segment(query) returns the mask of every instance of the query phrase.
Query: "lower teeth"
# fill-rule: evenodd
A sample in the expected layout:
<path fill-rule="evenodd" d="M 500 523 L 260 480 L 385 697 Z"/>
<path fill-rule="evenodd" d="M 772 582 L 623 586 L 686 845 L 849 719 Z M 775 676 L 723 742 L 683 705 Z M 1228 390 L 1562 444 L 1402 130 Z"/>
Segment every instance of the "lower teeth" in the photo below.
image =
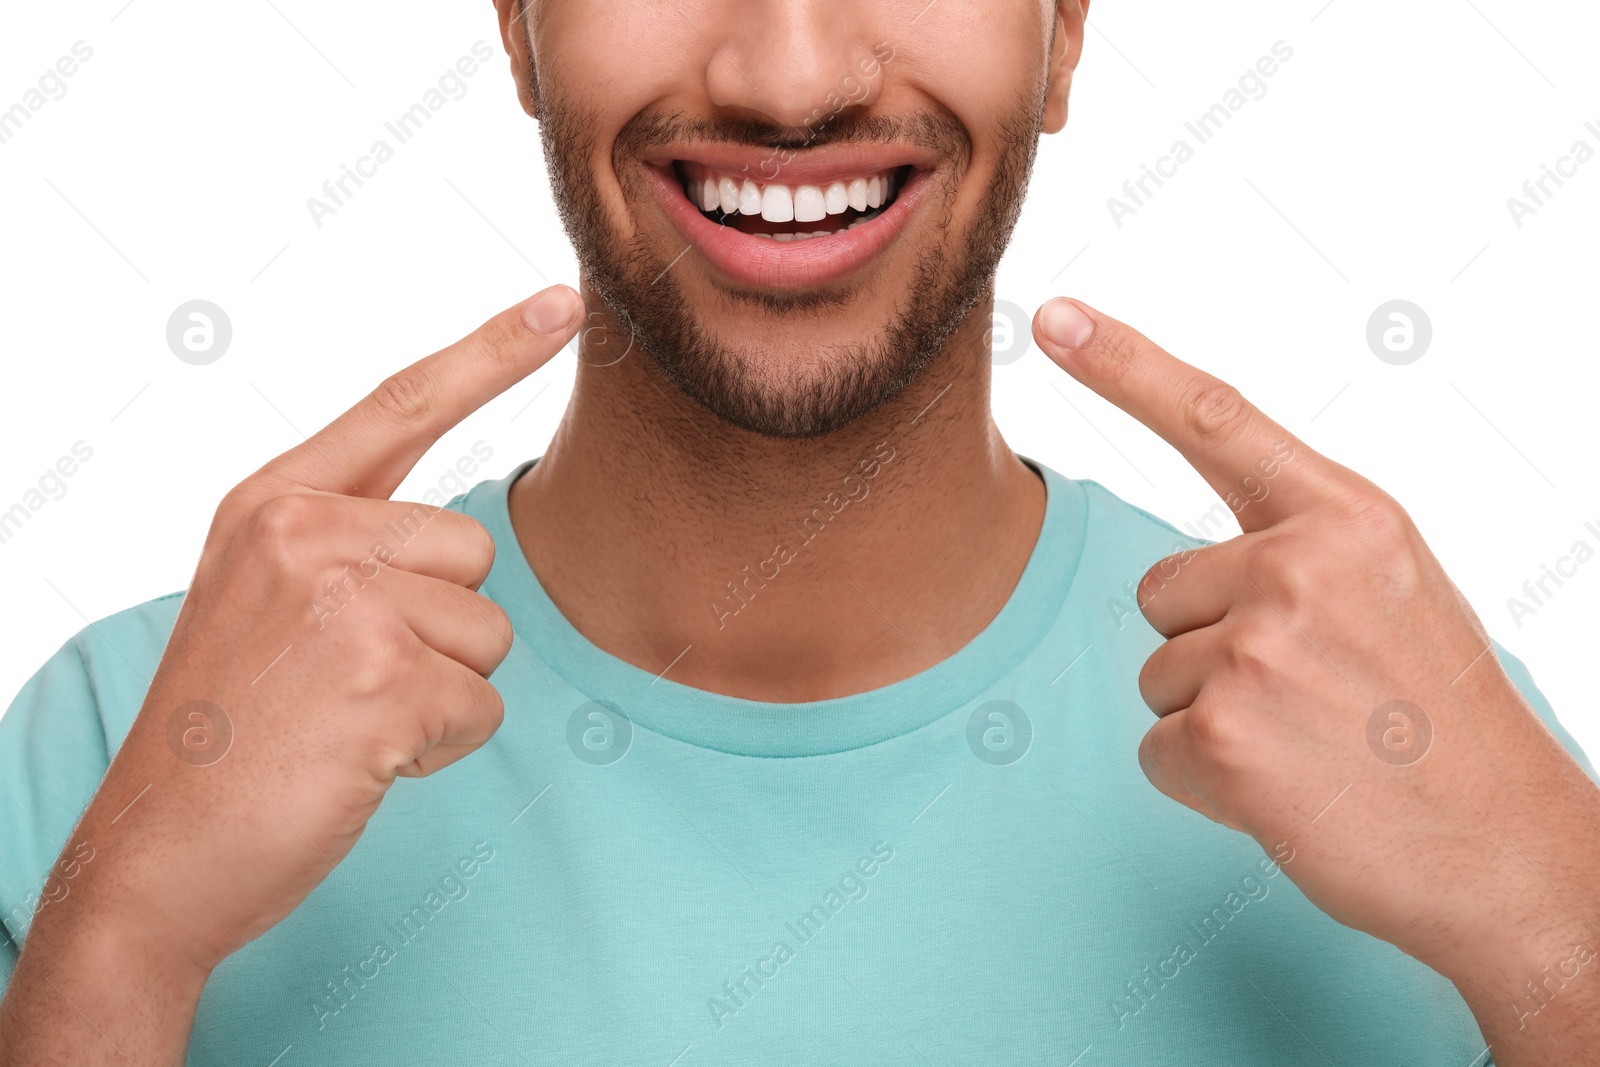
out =
<path fill-rule="evenodd" d="M 881 207 L 857 218 L 837 231 L 820 231 L 770 234 L 764 233 L 753 233 L 749 236 L 773 240 L 783 243 L 833 236 L 861 225 L 878 217 L 888 206 Z M 726 221 L 721 225 L 729 225 Z"/>

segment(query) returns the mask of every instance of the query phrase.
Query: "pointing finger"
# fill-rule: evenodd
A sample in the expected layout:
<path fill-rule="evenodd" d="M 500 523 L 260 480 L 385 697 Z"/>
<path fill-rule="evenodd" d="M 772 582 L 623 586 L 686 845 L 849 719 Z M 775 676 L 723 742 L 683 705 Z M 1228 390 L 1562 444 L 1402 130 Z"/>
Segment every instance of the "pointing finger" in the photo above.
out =
<path fill-rule="evenodd" d="M 448 430 L 547 362 L 571 337 L 581 320 L 582 300 L 569 286 L 556 285 L 497 315 L 463 339 L 391 375 L 379 387 L 302 444 L 268 463 L 259 473 L 306 488 L 367 497 L 389 497 L 422 456 Z"/>
<path fill-rule="evenodd" d="M 1225 501 L 1249 499 L 1250 508 L 1235 508 L 1246 531 L 1263 528 L 1326 500 L 1343 468 L 1318 455 L 1254 406 L 1232 386 L 1172 356 L 1130 327 L 1074 301 L 1058 298 L 1046 303 L 1035 316 L 1033 334 L 1048 356 L 1079 381 L 1146 425 L 1179 451 Z"/>

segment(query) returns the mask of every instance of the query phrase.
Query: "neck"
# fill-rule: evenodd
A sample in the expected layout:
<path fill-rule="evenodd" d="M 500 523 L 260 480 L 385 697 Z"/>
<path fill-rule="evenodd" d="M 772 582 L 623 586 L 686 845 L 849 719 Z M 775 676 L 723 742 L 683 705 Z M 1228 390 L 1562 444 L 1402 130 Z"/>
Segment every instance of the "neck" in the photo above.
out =
<path fill-rule="evenodd" d="M 896 397 L 840 431 L 815 439 L 771 439 L 733 427 L 684 395 L 637 349 L 616 362 L 615 344 L 585 354 L 571 401 L 547 451 L 511 490 L 511 514 L 521 548 L 560 612 L 591 642 L 633 665 L 682 684 L 748 699 L 789 702 L 824 699 L 881 687 L 929 668 L 969 642 L 1002 608 L 1028 559 L 1044 516 L 1044 486 L 1006 446 L 990 413 L 988 327 L 992 301 L 987 295 L 938 356 Z"/>

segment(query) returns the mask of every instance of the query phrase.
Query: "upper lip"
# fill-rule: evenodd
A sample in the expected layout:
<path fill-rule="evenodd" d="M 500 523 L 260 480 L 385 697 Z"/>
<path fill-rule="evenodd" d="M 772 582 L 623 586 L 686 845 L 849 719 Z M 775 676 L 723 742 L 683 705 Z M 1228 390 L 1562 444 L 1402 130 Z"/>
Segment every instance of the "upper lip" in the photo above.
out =
<path fill-rule="evenodd" d="M 937 155 L 918 147 L 871 144 L 841 144 L 793 149 L 778 149 L 750 146 L 693 143 L 666 147 L 646 153 L 644 163 L 667 169 L 676 161 L 692 162 L 728 176 L 741 175 L 759 183 L 817 184 L 868 176 L 908 165 L 919 168 L 931 168 L 937 161 Z"/>

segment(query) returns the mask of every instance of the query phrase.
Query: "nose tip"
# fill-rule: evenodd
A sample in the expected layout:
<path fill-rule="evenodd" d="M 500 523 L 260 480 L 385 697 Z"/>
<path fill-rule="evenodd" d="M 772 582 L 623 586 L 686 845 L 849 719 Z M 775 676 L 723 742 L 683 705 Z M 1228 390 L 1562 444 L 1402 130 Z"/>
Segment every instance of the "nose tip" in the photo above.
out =
<path fill-rule="evenodd" d="M 884 76 L 866 26 L 855 15 L 842 15 L 837 5 L 817 3 L 746 2 L 723 23 L 725 30 L 714 42 L 706 74 L 707 93 L 714 106 L 754 112 L 783 127 L 812 130 L 850 107 L 870 107 L 881 94 Z M 848 5 L 853 10 L 871 9 L 874 5 Z"/>

